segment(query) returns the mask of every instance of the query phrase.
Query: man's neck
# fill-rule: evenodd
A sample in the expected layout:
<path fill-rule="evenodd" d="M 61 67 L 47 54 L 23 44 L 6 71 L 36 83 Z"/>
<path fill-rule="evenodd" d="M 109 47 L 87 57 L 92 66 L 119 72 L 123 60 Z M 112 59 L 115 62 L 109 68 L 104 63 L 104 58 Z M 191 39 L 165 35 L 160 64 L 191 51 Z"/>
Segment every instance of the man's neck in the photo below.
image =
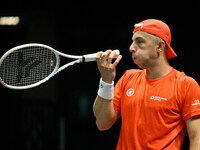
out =
<path fill-rule="evenodd" d="M 160 78 L 164 76 L 170 72 L 172 67 L 170 66 L 168 62 L 163 62 L 165 63 L 159 63 L 155 64 L 150 67 L 146 69 L 146 72 L 147 78 L 151 80 L 152 79 L 156 79 Z"/>

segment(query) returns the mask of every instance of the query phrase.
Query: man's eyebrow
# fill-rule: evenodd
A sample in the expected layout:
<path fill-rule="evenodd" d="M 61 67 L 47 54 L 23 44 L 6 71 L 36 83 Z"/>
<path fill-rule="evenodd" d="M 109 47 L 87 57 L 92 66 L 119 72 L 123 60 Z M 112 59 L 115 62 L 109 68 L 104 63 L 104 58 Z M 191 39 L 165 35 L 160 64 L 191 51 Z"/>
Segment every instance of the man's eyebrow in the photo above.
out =
<path fill-rule="evenodd" d="M 132 38 L 132 41 L 142 40 L 146 40 L 144 38 L 140 37 L 138 37 L 134 38 L 136 39 Z"/>

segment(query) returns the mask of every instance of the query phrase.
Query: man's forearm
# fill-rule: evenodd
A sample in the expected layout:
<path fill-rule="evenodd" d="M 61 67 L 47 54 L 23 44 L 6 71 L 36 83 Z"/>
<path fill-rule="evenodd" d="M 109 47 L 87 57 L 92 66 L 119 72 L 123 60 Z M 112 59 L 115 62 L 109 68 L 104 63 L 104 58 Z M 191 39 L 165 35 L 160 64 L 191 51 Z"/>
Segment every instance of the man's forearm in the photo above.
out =
<path fill-rule="evenodd" d="M 190 140 L 190 150 L 200 150 L 200 137 L 198 138 L 196 138 L 192 140 Z"/>
<path fill-rule="evenodd" d="M 112 100 L 106 100 L 97 95 L 97 96 L 94 103 L 93 107 L 93 111 L 96 118 L 96 123 L 99 130 L 105 130 L 109 129 L 118 118 L 118 117 L 116 113 L 116 112 L 113 107 L 113 103 Z"/>

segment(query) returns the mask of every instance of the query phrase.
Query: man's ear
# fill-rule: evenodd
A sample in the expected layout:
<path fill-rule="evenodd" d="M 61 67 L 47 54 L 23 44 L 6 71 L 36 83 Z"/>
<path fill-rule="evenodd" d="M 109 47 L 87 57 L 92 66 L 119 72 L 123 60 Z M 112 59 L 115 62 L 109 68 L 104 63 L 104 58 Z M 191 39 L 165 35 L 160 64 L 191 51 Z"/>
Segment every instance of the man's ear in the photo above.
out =
<path fill-rule="evenodd" d="M 166 45 L 164 41 L 160 40 L 158 43 L 157 48 L 157 50 L 159 53 L 165 51 L 165 45 Z"/>

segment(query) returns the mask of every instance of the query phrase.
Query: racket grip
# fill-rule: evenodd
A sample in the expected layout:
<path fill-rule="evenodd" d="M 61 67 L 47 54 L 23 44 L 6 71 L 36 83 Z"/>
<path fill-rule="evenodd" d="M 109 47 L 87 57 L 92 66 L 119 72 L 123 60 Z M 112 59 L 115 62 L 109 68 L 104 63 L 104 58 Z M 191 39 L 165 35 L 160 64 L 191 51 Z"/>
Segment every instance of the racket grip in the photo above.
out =
<path fill-rule="evenodd" d="M 91 54 L 83 55 L 82 60 L 82 62 L 87 62 L 96 61 L 96 57 L 97 53 L 95 53 Z M 117 49 L 113 51 L 117 52 L 116 53 L 114 57 L 115 58 L 116 58 L 120 55 L 120 51 Z"/>

